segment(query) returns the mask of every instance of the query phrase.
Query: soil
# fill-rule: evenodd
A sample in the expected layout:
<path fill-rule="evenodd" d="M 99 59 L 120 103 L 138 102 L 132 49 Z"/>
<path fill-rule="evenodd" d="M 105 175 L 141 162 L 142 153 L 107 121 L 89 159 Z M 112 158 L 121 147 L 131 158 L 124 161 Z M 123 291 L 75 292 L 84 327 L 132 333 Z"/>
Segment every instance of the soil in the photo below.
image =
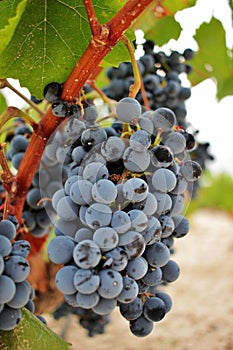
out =
<path fill-rule="evenodd" d="M 164 288 L 171 295 L 174 304 L 172 309 L 163 320 L 155 324 L 153 332 L 145 338 L 137 338 L 130 333 L 127 321 L 121 316 L 117 310 L 112 314 L 110 324 L 106 326 L 105 334 L 95 336 L 91 338 L 87 336 L 86 330 L 79 325 L 75 316 L 71 316 L 65 336 L 66 340 L 72 343 L 71 350 L 108 350 L 112 347 L 116 350 L 212 350 L 233 350 L 233 217 L 226 213 L 210 210 L 201 210 L 196 212 L 190 217 L 191 229 L 187 236 L 176 240 L 175 253 L 172 257 L 180 266 L 181 274 L 177 281 Z M 50 328 L 60 335 L 67 325 L 67 319 L 63 318 L 56 322 L 50 315 L 45 315 Z"/>

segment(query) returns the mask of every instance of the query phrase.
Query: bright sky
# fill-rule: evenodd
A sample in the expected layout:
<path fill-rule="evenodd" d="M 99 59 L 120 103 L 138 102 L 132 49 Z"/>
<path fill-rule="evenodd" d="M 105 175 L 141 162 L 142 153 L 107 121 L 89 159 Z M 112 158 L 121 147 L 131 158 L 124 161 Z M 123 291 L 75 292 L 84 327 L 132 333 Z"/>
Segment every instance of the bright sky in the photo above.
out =
<path fill-rule="evenodd" d="M 233 96 L 224 97 L 219 103 L 216 99 L 216 84 L 211 80 L 207 80 L 192 89 L 192 95 L 190 99 L 186 101 L 186 105 L 188 113 L 187 120 L 192 123 L 194 128 L 200 130 L 198 137 L 199 141 L 207 141 L 211 143 L 210 151 L 215 157 L 215 161 L 209 163 L 209 168 L 214 171 L 218 172 L 227 171 L 233 176 L 233 155 L 232 148 L 230 144 L 233 136 L 233 117 L 232 112 L 233 100 Z M 198 0 L 196 6 L 178 13 L 176 17 L 183 29 L 183 31 L 178 41 L 171 40 L 169 43 L 169 48 L 182 52 L 185 48 L 190 47 L 197 50 L 196 42 L 192 38 L 196 30 L 203 21 L 208 21 L 211 19 L 212 14 L 222 22 L 226 30 L 227 45 L 232 48 L 233 42 L 233 32 L 231 18 L 227 0 Z M 6 90 L 8 102 L 12 105 L 19 107 L 25 104 L 13 93 Z M 27 96 L 30 96 L 27 90 L 23 88 L 22 92 Z M 17 82 L 14 82 L 14 85 L 19 86 Z"/>

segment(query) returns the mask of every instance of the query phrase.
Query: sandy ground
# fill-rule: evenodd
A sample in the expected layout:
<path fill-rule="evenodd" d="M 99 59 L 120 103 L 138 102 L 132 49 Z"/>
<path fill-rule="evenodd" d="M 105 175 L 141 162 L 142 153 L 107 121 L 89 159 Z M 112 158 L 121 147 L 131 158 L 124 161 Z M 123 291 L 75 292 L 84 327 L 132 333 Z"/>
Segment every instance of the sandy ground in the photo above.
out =
<path fill-rule="evenodd" d="M 156 323 L 153 332 L 145 338 L 137 338 L 130 333 L 127 322 L 116 310 L 112 315 L 110 324 L 106 326 L 106 331 L 104 335 L 97 335 L 92 338 L 88 337 L 86 331 L 77 323 L 77 318 L 72 316 L 65 339 L 73 344 L 70 349 L 101 350 L 108 350 L 112 347 L 116 350 L 223 350 L 233 350 L 233 218 L 225 213 L 209 210 L 201 210 L 192 215 L 190 219 L 191 225 L 191 230 L 187 236 L 176 241 L 176 252 L 172 258 L 178 262 L 181 268 L 181 274 L 177 281 L 164 288 L 172 297 L 174 303 L 173 308 L 162 321 Z M 56 333 L 60 334 L 65 323 L 65 318 L 55 322 L 50 315 L 45 315 L 49 325 Z"/>

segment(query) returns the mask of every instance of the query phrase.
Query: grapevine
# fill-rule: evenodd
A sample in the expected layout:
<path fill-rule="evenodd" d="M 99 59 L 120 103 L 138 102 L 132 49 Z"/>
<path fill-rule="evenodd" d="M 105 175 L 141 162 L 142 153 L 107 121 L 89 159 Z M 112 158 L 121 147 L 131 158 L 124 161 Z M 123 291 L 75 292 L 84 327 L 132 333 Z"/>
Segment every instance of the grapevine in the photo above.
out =
<path fill-rule="evenodd" d="M 172 257 L 176 241 L 189 233 L 190 225 L 185 215 L 185 209 L 192 197 L 198 193 L 198 184 L 207 159 L 214 159 L 207 151 L 209 143 L 199 144 L 196 138 L 197 132 L 190 132 L 185 102 L 191 95 L 191 87 L 182 87 L 181 74 L 192 75 L 192 61 L 197 53 L 189 48 L 180 53 L 176 50 L 167 55 L 162 51 L 156 51 L 152 40 L 146 40 L 143 46 L 144 54 L 136 61 L 134 51 L 135 43 L 126 32 L 129 28 L 136 28 L 145 14 L 153 9 L 160 19 L 173 14 L 161 2 L 130 0 L 118 7 L 114 15 L 101 24 L 96 13 L 98 5 L 90 0 L 83 0 L 82 4 L 90 32 L 89 42 L 65 80 L 51 81 L 43 86 L 43 96 L 37 96 L 31 91 L 31 100 L 15 89 L 4 72 L 4 64 L 0 64 L 0 88 L 11 90 L 25 100 L 29 107 L 21 110 L 11 105 L 3 110 L 0 119 L 1 140 L 0 151 L 0 343 L 4 348 L 17 347 L 17 336 L 9 340 L 8 335 L 21 327 L 25 329 L 25 319 L 33 318 L 32 326 L 47 332 L 46 321 L 42 315 L 51 310 L 55 319 L 75 313 L 81 326 L 87 329 L 89 337 L 104 332 L 113 311 L 117 309 L 129 324 L 129 332 L 138 337 L 145 337 L 152 333 L 156 323 L 163 319 L 172 308 L 172 299 L 166 291 L 166 285 L 176 281 L 180 274 L 180 267 Z M 104 70 L 103 61 L 120 41 L 128 51 L 129 61 L 118 62 L 118 66 L 107 68 L 108 85 L 98 87 L 98 79 Z M 69 344 L 51 335 L 52 343 L 44 344 L 44 349 L 68 349 Z M 20 20 L 21 11 L 28 11 L 29 1 L 18 5 L 12 25 Z M 102 100 L 100 109 L 96 103 L 96 96 Z M 204 157 L 199 152 L 202 146 L 206 149 Z M 5 15 L 6 8 L 1 3 L 0 8 Z M 7 26 L 1 25 L 0 30 L 6 30 L 10 20 Z M 50 292 L 53 300 L 49 306 Z M 37 263 L 40 269 L 36 277 Z"/>

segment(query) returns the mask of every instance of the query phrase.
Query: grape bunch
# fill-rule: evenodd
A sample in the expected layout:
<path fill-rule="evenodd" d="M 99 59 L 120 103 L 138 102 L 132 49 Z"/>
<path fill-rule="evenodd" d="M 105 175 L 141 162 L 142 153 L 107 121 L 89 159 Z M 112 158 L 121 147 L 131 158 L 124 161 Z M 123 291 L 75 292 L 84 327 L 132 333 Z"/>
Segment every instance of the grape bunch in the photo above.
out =
<path fill-rule="evenodd" d="M 145 54 L 139 58 L 138 63 L 139 70 L 141 74 L 146 93 L 146 97 L 152 110 L 161 107 L 166 107 L 172 109 L 176 115 L 178 122 L 178 124 L 187 127 L 186 117 L 187 113 L 185 102 L 191 95 L 191 87 L 183 86 L 180 75 L 182 74 L 187 76 L 192 70 L 191 64 L 186 63 L 194 57 L 195 52 L 190 49 L 186 49 L 182 54 L 177 51 L 173 51 L 169 54 L 167 54 L 161 50 L 155 51 L 155 43 L 151 40 L 147 40 L 143 45 L 143 47 Z M 122 62 L 118 68 L 114 67 L 110 67 L 107 72 L 107 77 L 110 81 L 109 85 L 103 88 L 103 92 L 110 98 L 118 101 L 125 96 L 134 80 L 132 66 L 131 62 Z M 136 97 L 136 98 L 142 106 L 144 103 L 142 92 L 140 91 Z"/>
<path fill-rule="evenodd" d="M 16 218 L 9 217 L 11 218 L 5 219 L 0 221 L 0 330 L 8 331 L 9 330 L 14 329 L 21 319 L 21 308 L 24 307 L 34 313 L 34 304 L 32 300 L 34 297 L 34 290 L 27 280 L 30 270 L 29 264 L 26 258 L 30 251 L 30 244 L 25 240 L 16 240 L 12 243 L 16 236 Z"/>
<path fill-rule="evenodd" d="M 59 149 L 63 155 L 58 160 L 69 168 L 68 177 L 63 186 L 52 195 L 52 205 L 58 216 L 54 226 L 55 237 L 48 243 L 48 256 L 53 263 L 63 265 L 56 274 L 55 282 L 57 287 L 64 295 L 65 301 L 71 306 L 82 310 L 82 319 L 90 333 L 93 313 L 102 317 L 108 316 L 117 306 L 124 318 L 128 319 L 131 333 L 142 338 L 151 332 L 155 323 L 161 320 L 171 308 L 172 302 L 168 294 L 160 290 L 161 286 L 174 281 L 178 278 L 180 271 L 178 264 L 171 258 L 174 240 L 185 236 L 189 230 L 189 222 L 182 214 L 185 204 L 185 192 L 188 186 L 198 180 L 201 175 L 202 169 L 198 163 L 189 159 L 189 153 L 196 144 L 193 136 L 178 126 L 175 113 L 167 107 L 160 107 L 152 111 L 142 113 L 141 105 L 136 99 L 125 97 L 118 102 L 116 108 L 117 119 L 106 128 L 96 122 L 98 115 L 95 105 L 85 109 L 82 117 L 70 118 L 54 138 L 50 148 Z M 58 112 L 57 106 L 65 105 L 60 99 L 56 104 L 54 113 L 62 114 L 60 107 Z M 62 131 L 67 142 L 61 147 Z M 67 140 L 68 134 L 72 142 Z"/>

